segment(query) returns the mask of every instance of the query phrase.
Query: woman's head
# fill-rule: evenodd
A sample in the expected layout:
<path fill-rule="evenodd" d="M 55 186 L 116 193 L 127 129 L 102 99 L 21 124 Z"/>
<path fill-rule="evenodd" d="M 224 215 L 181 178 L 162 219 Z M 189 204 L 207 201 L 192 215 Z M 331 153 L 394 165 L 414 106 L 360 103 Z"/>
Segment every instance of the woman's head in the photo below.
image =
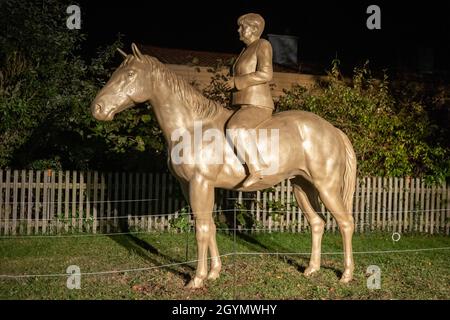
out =
<path fill-rule="evenodd" d="M 259 38 L 262 34 L 264 30 L 265 24 L 265 22 L 261 15 L 253 13 L 249 13 L 244 15 L 243 15 L 238 18 L 238 24 L 241 31 L 244 27 L 248 30 L 247 34 L 248 33 L 250 32 L 253 37 Z M 249 35 L 243 35 L 243 32 L 239 31 L 241 38 L 249 37 L 247 36 Z"/>

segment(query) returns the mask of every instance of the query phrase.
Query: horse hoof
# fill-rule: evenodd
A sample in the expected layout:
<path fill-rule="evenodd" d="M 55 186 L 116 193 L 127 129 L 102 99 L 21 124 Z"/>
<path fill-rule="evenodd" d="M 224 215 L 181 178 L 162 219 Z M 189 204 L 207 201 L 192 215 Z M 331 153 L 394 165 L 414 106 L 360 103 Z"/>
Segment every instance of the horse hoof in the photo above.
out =
<path fill-rule="evenodd" d="M 311 276 L 315 273 L 320 270 L 320 267 L 316 267 L 310 266 L 309 267 L 305 269 L 304 274 L 306 277 L 310 277 Z"/>
<path fill-rule="evenodd" d="M 219 276 L 220 270 L 211 270 L 208 275 L 207 278 L 209 280 L 215 280 L 219 278 Z"/>
<path fill-rule="evenodd" d="M 202 279 L 198 277 L 194 277 L 185 287 L 187 289 L 198 289 L 203 287 L 204 286 L 203 279 Z"/>
<path fill-rule="evenodd" d="M 345 284 L 350 282 L 351 280 L 352 282 L 353 276 L 353 272 L 349 271 L 344 271 L 344 272 L 340 280 L 340 284 L 341 283 Z"/>

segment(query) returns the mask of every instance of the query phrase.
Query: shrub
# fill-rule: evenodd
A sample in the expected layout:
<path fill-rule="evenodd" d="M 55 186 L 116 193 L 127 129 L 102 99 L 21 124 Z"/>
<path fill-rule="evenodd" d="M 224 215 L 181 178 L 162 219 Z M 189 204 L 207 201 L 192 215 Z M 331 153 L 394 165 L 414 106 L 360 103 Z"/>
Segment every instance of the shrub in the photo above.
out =
<path fill-rule="evenodd" d="M 385 176 L 424 176 L 428 182 L 442 181 L 450 176 L 449 150 L 439 140 L 438 136 L 442 133 L 435 129 L 424 104 L 405 95 L 394 95 L 386 74 L 381 80 L 373 77 L 367 63 L 362 68 L 355 68 L 351 81 L 344 81 L 339 69 L 339 62 L 335 60 L 329 73 L 329 81 L 309 90 L 297 85 L 285 91 L 276 104 L 277 111 L 297 109 L 313 112 L 327 120 L 347 134 L 353 145 L 357 155 L 358 165 L 358 173 L 362 175 Z"/>

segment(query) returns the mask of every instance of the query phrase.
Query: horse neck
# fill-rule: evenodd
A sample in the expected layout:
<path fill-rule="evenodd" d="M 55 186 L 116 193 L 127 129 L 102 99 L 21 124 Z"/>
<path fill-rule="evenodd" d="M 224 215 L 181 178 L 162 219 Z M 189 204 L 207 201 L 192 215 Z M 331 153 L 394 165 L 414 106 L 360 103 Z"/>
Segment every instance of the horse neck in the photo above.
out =
<path fill-rule="evenodd" d="M 223 131 L 227 120 L 231 116 L 232 112 L 226 108 L 222 108 L 217 114 L 210 118 L 203 118 L 198 115 L 191 106 L 181 99 L 179 95 L 174 93 L 166 84 L 160 83 L 158 88 L 154 88 L 154 97 L 150 101 L 158 122 L 167 142 L 171 144 L 171 135 L 176 130 L 185 129 L 189 131 L 193 130 L 195 124 L 201 120 L 203 127 L 216 128 Z"/>

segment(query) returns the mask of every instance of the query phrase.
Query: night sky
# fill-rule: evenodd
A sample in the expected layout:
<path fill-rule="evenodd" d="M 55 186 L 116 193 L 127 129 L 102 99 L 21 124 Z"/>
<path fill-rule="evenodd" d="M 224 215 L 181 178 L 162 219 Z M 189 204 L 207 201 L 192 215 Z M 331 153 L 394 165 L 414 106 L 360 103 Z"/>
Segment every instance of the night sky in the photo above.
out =
<path fill-rule="evenodd" d="M 375 65 L 388 66 L 405 56 L 414 55 L 423 48 L 433 48 L 436 56 L 435 63 L 439 66 L 448 66 L 447 58 L 450 51 L 450 4 L 445 1 L 345 1 L 252 1 L 248 0 L 234 1 L 143 1 L 128 0 L 124 1 L 81 1 L 82 28 L 88 35 L 88 45 L 94 47 L 112 42 L 119 32 L 125 35 L 126 46 L 132 42 L 172 48 L 238 53 L 243 45 L 238 38 L 236 20 L 241 14 L 252 12 L 260 13 L 266 19 L 266 27 L 263 37 L 270 33 L 295 35 L 299 37 L 299 58 L 311 61 L 330 61 L 335 57 L 350 63 L 362 61 L 369 58 Z M 369 15 L 365 11 L 370 4 L 377 4 L 381 9 L 381 30 L 369 30 L 366 26 L 366 21 Z"/>

